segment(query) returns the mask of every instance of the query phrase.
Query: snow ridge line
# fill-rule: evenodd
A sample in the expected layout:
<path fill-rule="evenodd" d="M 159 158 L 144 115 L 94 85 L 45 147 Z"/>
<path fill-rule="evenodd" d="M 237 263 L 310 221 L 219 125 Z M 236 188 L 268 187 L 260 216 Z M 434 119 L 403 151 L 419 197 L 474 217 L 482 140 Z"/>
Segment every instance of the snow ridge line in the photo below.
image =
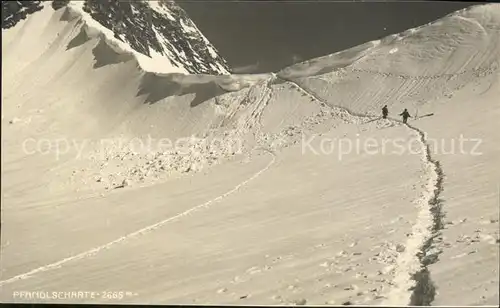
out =
<path fill-rule="evenodd" d="M 436 295 L 436 289 L 430 277 L 428 266 L 438 261 L 439 250 L 433 250 L 434 239 L 440 235 L 440 231 L 443 227 L 443 214 L 441 201 L 439 197 L 443 189 L 444 174 L 439 162 L 432 158 L 430 149 L 425 132 L 411 125 L 406 123 L 407 127 L 417 133 L 422 149 L 422 160 L 425 166 L 426 173 L 429 178 L 426 186 L 426 190 L 417 202 L 420 208 L 417 221 L 412 228 L 412 234 L 406 243 L 404 252 L 398 257 L 394 283 L 395 287 L 389 292 L 386 305 L 430 305 Z M 316 100 L 331 107 L 328 103 L 313 93 L 305 89 L 295 81 L 281 77 L 279 78 L 294 85 L 301 91 Z M 354 112 L 345 107 L 334 106 L 346 112 L 352 117 L 363 118 L 372 118 L 375 117 Z M 389 118 L 393 122 L 402 123 L 398 120 Z"/>
<path fill-rule="evenodd" d="M 330 109 L 340 111 L 340 113 L 342 113 L 346 114 L 351 117 L 358 118 L 363 118 L 372 119 L 378 117 L 359 113 L 357 113 L 345 107 L 341 106 L 331 106 L 330 104 L 319 97 L 316 94 L 309 90 L 307 90 L 302 86 L 297 83 L 297 81 L 282 77 L 276 77 L 293 85 L 300 91 L 309 96 L 315 100 L 319 101 L 321 103 L 320 107 L 324 105 L 330 108 Z M 392 121 L 396 122 L 400 122 L 400 121 L 393 119 L 389 119 Z"/>
<path fill-rule="evenodd" d="M 274 152 L 266 149 L 259 149 L 266 151 L 272 156 L 272 160 L 263 168 L 247 179 L 235 186 L 234 188 L 219 196 L 206 202 L 191 208 L 181 213 L 171 217 L 123 236 L 113 241 L 64 259 L 35 269 L 8 279 L 0 281 L 0 286 L 12 283 L 21 280 L 27 279 L 37 274 L 58 268 L 69 262 L 79 260 L 96 255 L 103 250 L 111 248 L 114 245 L 155 230 L 161 227 L 167 223 L 190 214 L 200 209 L 205 208 L 214 203 L 219 201 L 232 194 L 238 191 L 238 190 L 252 181 L 268 170 L 276 161 L 276 156 Z"/>
<path fill-rule="evenodd" d="M 378 118 L 378 116 L 359 113 L 353 111 L 346 107 L 340 106 L 333 106 L 328 103 L 314 93 L 310 90 L 307 90 L 302 86 L 297 83 L 297 81 L 283 77 L 276 77 L 295 86 L 298 90 L 302 92 L 326 106 L 333 110 L 337 110 L 341 112 L 341 113 L 345 113 L 352 117 L 359 118 L 364 118 L 372 120 Z M 388 119 L 394 122 L 402 123 L 402 121 L 388 117 Z"/>

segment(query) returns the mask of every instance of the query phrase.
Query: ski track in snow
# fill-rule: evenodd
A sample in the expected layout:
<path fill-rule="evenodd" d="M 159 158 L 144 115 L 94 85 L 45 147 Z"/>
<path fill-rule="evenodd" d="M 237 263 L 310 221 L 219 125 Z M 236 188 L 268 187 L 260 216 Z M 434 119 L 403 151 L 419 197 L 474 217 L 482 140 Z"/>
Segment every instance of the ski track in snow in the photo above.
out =
<path fill-rule="evenodd" d="M 425 190 L 416 202 L 419 210 L 416 223 L 412 226 L 412 232 L 405 245 L 405 251 L 398 255 L 393 282 L 394 287 L 389 290 L 383 305 L 430 305 L 434 298 L 435 290 L 426 267 L 431 264 L 428 259 L 432 256 L 435 263 L 438 252 L 428 256 L 433 240 L 437 236 L 442 224 L 442 217 L 441 206 L 439 202 L 439 195 L 442 190 L 442 184 L 444 175 L 439 163 L 432 158 L 430 149 L 425 132 L 409 124 L 404 124 L 419 137 L 421 148 L 421 159 L 424 165 L 425 175 L 428 179 Z M 350 117 L 374 119 L 374 116 L 356 113 L 344 107 L 338 106 L 332 106 L 312 92 L 306 89 L 295 81 L 290 79 L 279 77 L 281 79 L 293 85 L 300 91 L 323 104 L 333 109 L 339 109 L 348 113 Z M 402 121 L 388 117 L 392 123 L 402 123 Z"/>
<path fill-rule="evenodd" d="M 200 209 L 205 208 L 214 203 L 217 202 L 234 193 L 258 177 L 269 169 L 276 162 L 276 156 L 274 152 L 263 148 L 259 149 L 269 153 L 272 157 L 271 161 L 266 166 L 244 181 L 235 186 L 234 188 L 219 196 L 204 203 L 200 204 L 174 216 L 168 218 L 159 222 L 123 236 L 113 241 L 94 248 L 70 257 L 61 260 L 35 269 L 8 279 L 0 281 L 0 287 L 4 285 L 29 278 L 36 274 L 62 267 L 66 263 L 79 260 L 93 256 L 106 249 L 108 249 L 117 244 L 158 229 L 167 223 L 188 215 Z"/>

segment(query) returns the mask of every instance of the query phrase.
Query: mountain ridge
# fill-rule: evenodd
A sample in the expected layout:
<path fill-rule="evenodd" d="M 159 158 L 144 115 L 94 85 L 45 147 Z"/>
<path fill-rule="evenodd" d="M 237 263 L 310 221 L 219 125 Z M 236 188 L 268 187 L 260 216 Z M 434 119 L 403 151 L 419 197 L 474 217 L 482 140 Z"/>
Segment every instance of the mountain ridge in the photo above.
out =
<path fill-rule="evenodd" d="M 225 59 L 221 57 L 216 49 L 190 19 L 184 10 L 172 1 L 141 1 L 127 2 L 95 0 L 75 1 L 57 0 L 52 2 L 34 1 L 2 2 L 2 29 L 8 29 L 14 26 L 20 21 L 50 5 L 54 10 L 65 9 L 80 15 L 83 20 L 87 25 L 104 34 L 106 39 L 115 43 L 127 52 L 135 53 L 140 62 L 156 62 L 149 65 L 153 66 L 145 69 L 155 71 L 155 67 L 163 67 L 157 72 L 164 73 L 174 72 L 188 74 L 201 74 L 224 75 L 229 73 L 229 67 Z"/>

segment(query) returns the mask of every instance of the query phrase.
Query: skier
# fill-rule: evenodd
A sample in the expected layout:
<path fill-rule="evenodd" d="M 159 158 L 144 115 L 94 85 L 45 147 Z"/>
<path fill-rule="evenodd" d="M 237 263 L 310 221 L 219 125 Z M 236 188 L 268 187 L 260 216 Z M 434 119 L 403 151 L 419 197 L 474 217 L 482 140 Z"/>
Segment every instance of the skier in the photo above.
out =
<path fill-rule="evenodd" d="M 411 117 L 406 108 L 405 108 L 403 112 L 399 115 L 403 117 L 403 123 L 405 124 L 407 123 L 407 119 L 410 117 Z"/>
<path fill-rule="evenodd" d="M 384 119 L 386 119 L 388 114 L 388 109 L 386 104 L 382 109 L 382 114 Z"/>

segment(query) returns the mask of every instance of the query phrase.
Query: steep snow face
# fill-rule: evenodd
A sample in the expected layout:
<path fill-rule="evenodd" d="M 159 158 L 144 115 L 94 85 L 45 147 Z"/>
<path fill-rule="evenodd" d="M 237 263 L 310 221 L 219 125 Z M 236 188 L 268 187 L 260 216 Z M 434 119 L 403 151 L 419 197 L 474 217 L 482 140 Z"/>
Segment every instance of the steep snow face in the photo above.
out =
<path fill-rule="evenodd" d="M 204 74 L 221 75 L 229 73 L 228 65 L 214 47 L 188 17 L 184 10 L 171 1 L 148 1 L 142 0 L 126 2 L 111 0 L 60 1 L 51 2 L 53 9 L 58 9 L 67 5 L 79 12 L 87 25 L 91 25 L 107 35 L 111 35 L 136 53 L 140 54 L 140 58 L 150 58 L 142 62 L 157 63 L 164 67 L 169 61 L 173 72 L 196 74 Z M 2 28 L 6 29 L 14 26 L 28 15 L 42 9 L 47 2 L 37 1 L 15 1 L 13 2 L 2 2 Z M 159 71 L 151 67 L 152 71 Z"/>

